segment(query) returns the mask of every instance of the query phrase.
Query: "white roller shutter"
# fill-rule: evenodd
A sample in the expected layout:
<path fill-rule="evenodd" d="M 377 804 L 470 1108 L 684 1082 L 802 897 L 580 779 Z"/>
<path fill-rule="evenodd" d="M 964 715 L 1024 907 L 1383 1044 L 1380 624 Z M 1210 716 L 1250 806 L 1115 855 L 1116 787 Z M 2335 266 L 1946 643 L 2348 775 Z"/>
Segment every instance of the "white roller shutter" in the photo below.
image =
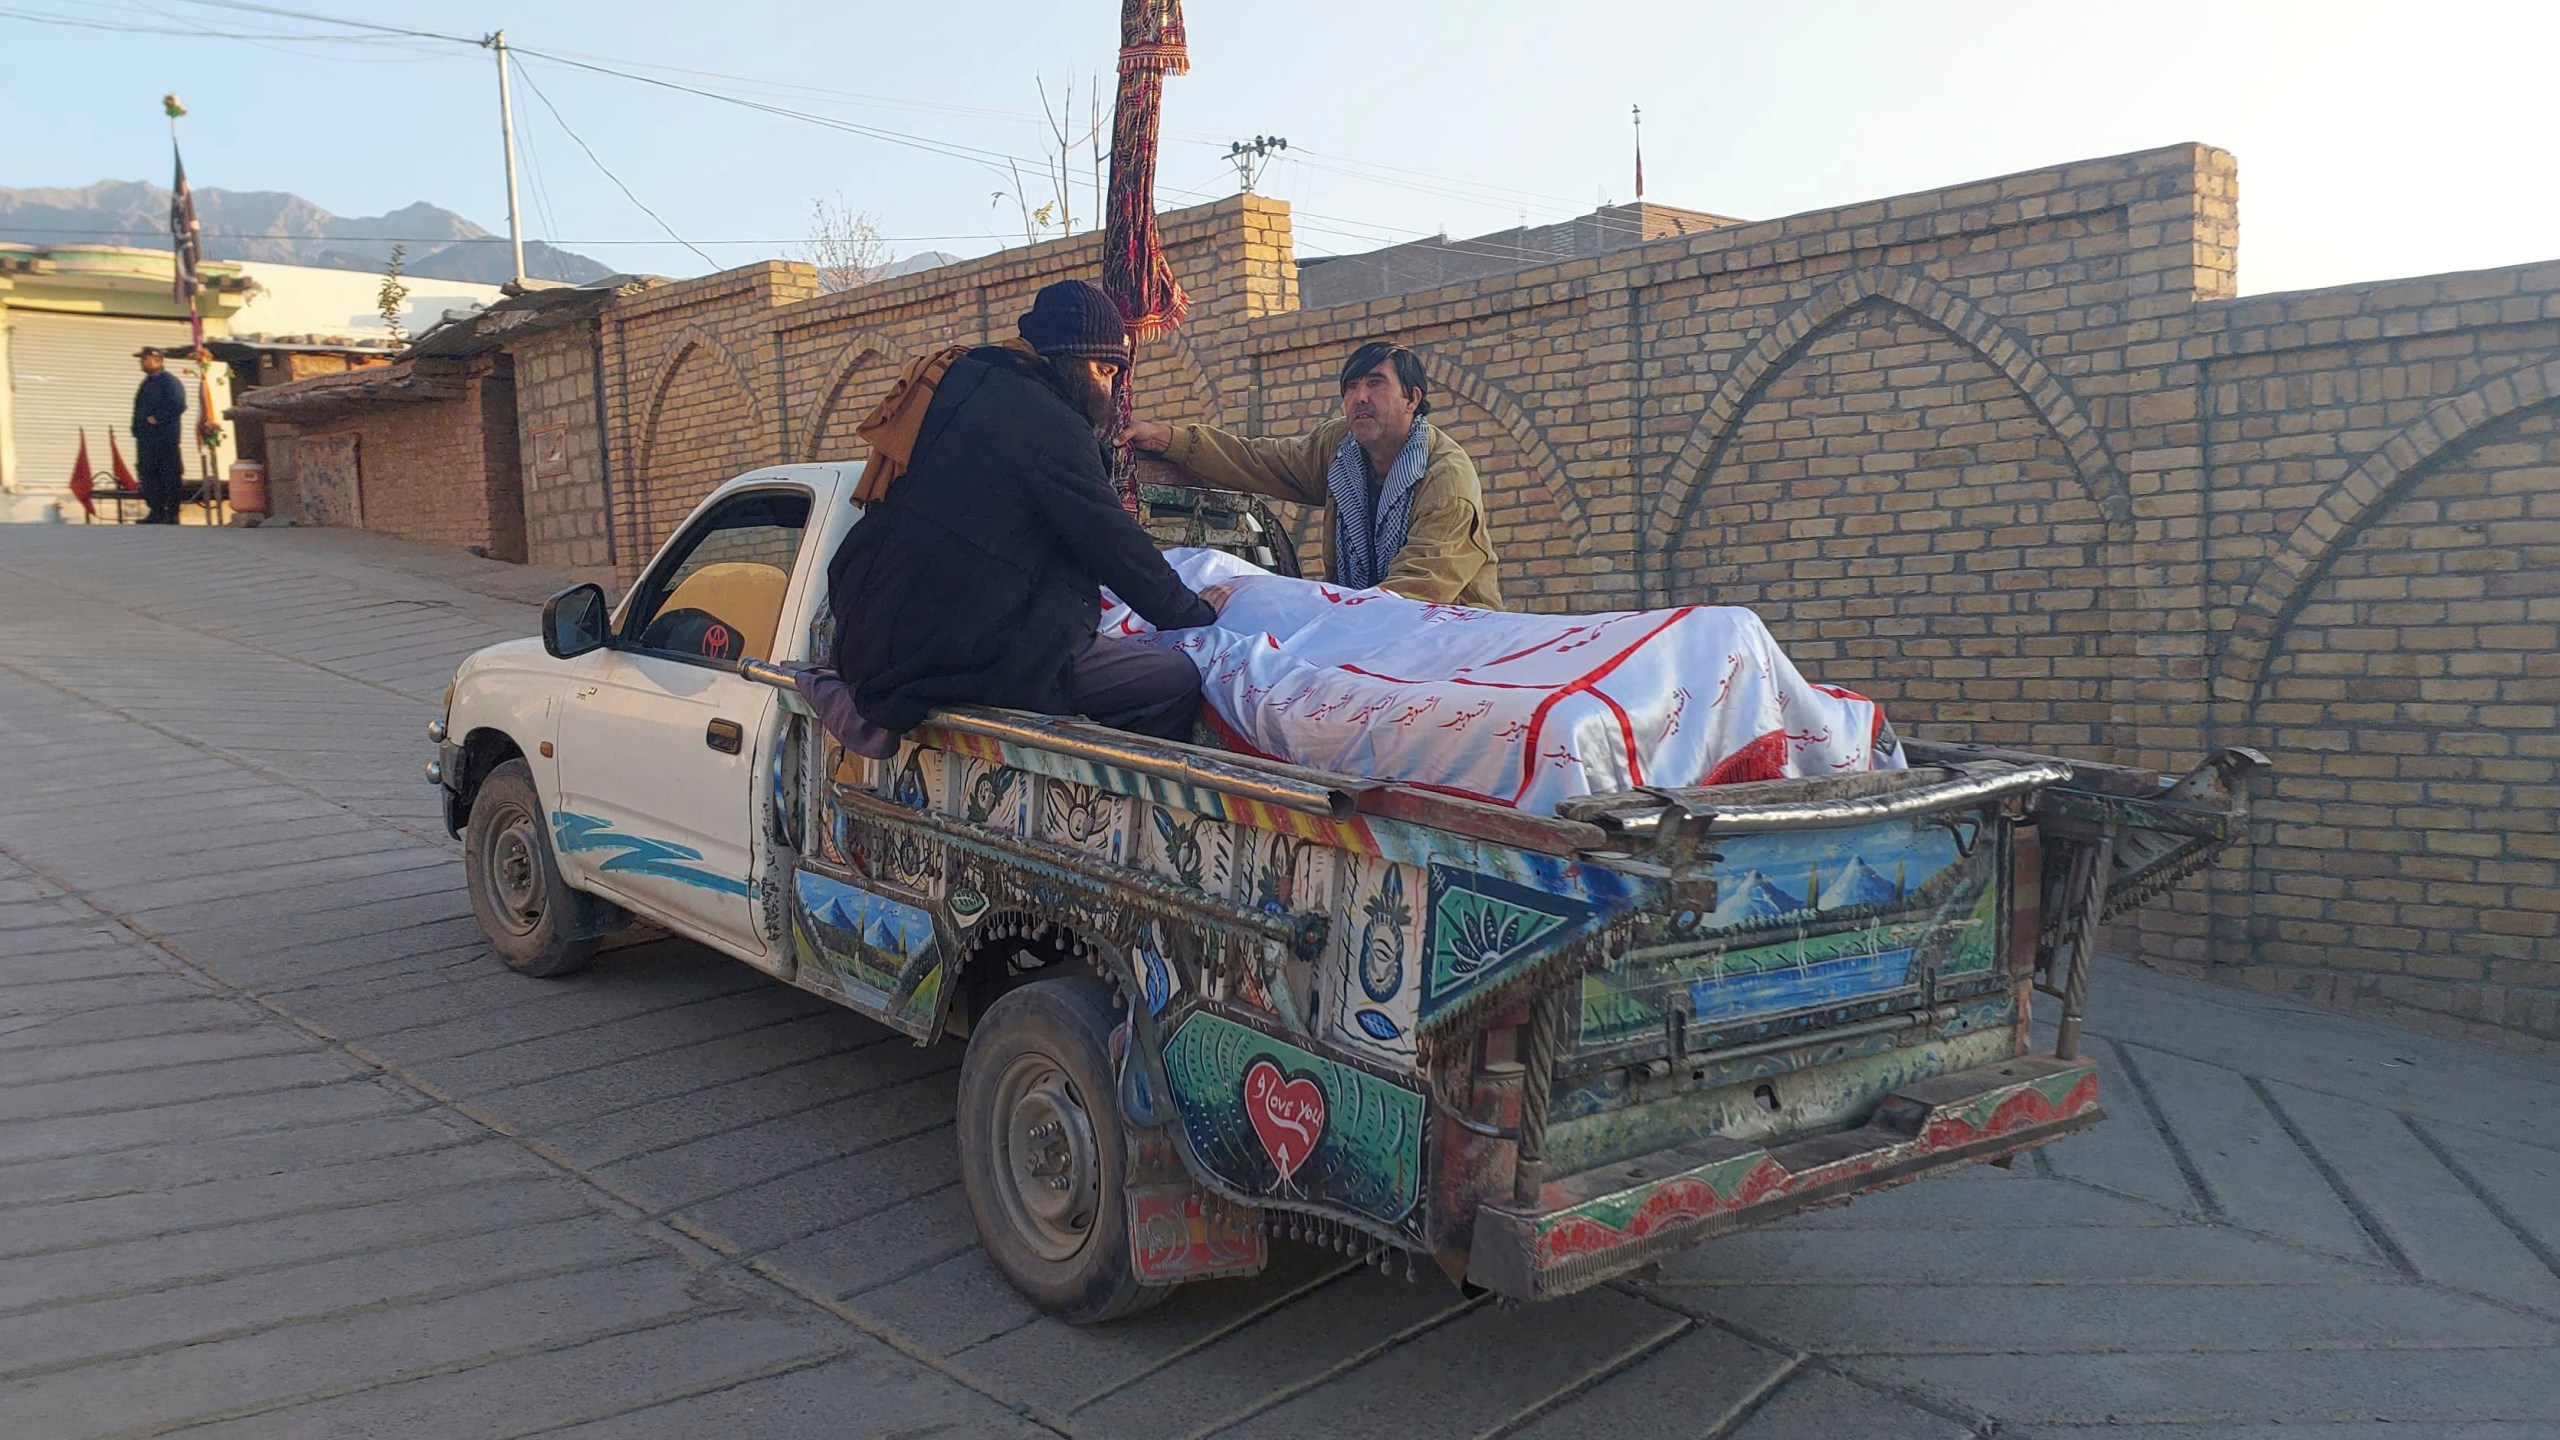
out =
<path fill-rule="evenodd" d="M 144 345 L 158 345 L 171 353 L 167 369 L 179 375 L 188 395 L 186 475 L 194 481 L 202 465 L 201 452 L 192 442 L 200 404 L 195 362 L 182 356 L 191 343 L 186 322 L 15 310 L 6 311 L 14 463 L 11 473 L 13 493 L 36 498 L 66 496 L 84 425 L 100 490 L 112 486 L 108 436 L 112 432 L 131 467 L 135 448 L 130 431 L 133 399 L 142 377 L 133 353 Z M 217 418 L 230 404 L 228 366 L 211 362 L 214 412 Z M 225 473 L 235 451 L 227 421 L 215 473 Z"/>

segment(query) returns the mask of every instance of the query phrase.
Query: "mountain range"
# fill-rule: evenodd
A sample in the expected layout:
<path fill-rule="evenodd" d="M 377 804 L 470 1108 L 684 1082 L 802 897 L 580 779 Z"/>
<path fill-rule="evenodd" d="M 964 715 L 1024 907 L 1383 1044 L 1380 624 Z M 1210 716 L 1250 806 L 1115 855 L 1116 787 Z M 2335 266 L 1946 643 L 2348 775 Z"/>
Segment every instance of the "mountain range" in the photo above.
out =
<path fill-rule="evenodd" d="M 410 276 L 498 284 L 513 277 L 507 242 L 456 213 L 421 201 L 372 217 L 341 217 L 290 193 L 202 188 L 194 192 L 206 259 L 259 261 L 378 273 L 386 268 L 394 245 L 406 245 L 403 270 Z M 168 246 L 169 190 L 146 182 L 104 181 L 82 188 L 0 188 L 0 241 L 43 246 L 104 243 L 159 249 Z M 530 240 L 526 247 L 526 266 L 532 277 L 583 284 L 615 272 L 589 257 Z"/>

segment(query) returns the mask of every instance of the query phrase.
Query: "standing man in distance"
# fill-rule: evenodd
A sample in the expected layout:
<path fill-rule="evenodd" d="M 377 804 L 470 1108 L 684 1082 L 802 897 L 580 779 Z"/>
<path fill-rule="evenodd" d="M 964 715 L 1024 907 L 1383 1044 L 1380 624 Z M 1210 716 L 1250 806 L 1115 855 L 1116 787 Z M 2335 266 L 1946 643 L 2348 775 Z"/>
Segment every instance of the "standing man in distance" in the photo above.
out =
<path fill-rule="evenodd" d="M 1201 694 L 1199 670 L 1185 653 L 1098 634 L 1102 585 L 1162 630 L 1213 624 L 1225 587 L 1194 595 L 1118 499 L 1099 436 L 1113 414 L 1113 382 L 1128 360 L 1124 321 L 1110 296 L 1088 281 L 1061 281 L 1044 288 L 1018 323 L 1020 340 L 921 358 L 859 430 L 893 465 L 865 480 L 866 511 L 830 561 L 830 599 L 836 621 L 833 671 L 801 670 L 797 682 L 828 730 L 855 752 L 881 758 L 936 705 L 977 704 L 1086 716 L 1102 724 L 1164 739 L 1189 739 Z"/>
<path fill-rule="evenodd" d="M 1380 587 L 1412 600 L 1485 609 L 1502 608 L 1479 477 L 1461 445 L 1424 419 L 1431 407 L 1420 357 L 1399 344 L 1373 340 L 1355 350 L 1340 372 L 1342 415 L 1303 436 L 1253 439 L 1205 425 L 1131 424 L 1124 437 L 1134 448 L 1157 454 L 1205 484 L 1313 505 L 1332 505 L 1328 568 L 1334 583 L 1353 588 Z"/>
<path fill-rule="evenodd" d="M 144 347 L 136 353 L 144 377 L 135 396 L 131 431 L 136 441 L 137 481 L 147 504 L 145 524 L 178 524 L 184 467 L 181 433 L 186 409 L 185 390 L 177 376 L 166 371 L 163 351 L 156 347 Z"/>

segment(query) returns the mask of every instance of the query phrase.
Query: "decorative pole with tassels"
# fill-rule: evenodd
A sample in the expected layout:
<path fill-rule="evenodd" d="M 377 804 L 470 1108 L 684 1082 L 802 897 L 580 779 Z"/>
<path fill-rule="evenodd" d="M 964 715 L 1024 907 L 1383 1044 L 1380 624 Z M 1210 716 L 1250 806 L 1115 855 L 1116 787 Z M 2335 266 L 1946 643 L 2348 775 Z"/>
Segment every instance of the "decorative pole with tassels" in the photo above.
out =
<path fill-rule="evenodd" d="M 1164 76 L 1188 72 L 1188 58 L 1179 0 L 1123 0 L 1103 264 L 1103 285 L 1120 309 L 1134 344 L 1169 333 L 1184 319 L 1188 301 L 1163 255 L 1156 225 L 1153 197 Z M 1139 508 L 1135 464 L 1127 445 L 1114 451 L 1114 481 L 1123 505 L 1134 513 Z M 1118 421 L 1124 430 L 1132 415 L 1131 374 L 1124 369 L 1117 386 Z"/>

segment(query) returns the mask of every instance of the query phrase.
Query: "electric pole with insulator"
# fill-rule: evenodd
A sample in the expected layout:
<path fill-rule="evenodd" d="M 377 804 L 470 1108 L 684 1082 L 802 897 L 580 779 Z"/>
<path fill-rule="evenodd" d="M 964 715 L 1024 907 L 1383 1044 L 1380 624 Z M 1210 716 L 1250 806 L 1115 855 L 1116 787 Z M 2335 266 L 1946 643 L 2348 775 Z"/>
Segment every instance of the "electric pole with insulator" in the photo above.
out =
<path fill-rule="evenodd" d="M 1274 153 L 1287 150 L 1288 142 L 1284 137 L 1257 136 L 1252 141 L 1238 141 L 1231 144 L 1226 157 L 1237 169 L 1243 193 L 1253 193 L 1257 181 Z"/>

